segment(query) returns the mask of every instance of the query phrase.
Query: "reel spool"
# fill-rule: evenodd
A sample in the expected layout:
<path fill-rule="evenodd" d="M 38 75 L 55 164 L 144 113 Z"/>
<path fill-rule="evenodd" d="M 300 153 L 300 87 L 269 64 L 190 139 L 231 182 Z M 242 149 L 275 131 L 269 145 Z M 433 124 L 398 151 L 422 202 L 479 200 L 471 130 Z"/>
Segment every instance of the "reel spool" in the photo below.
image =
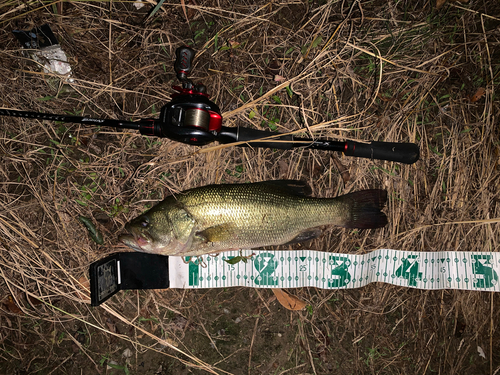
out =
<path fill-rule="evenodd" d="M 209 130 L 210 116 L 208 111 L 198 108 L 193 108 L 185 111 L 184 126 L 188 127 L 192 127 L 199 128 L 205 130 Z"/>

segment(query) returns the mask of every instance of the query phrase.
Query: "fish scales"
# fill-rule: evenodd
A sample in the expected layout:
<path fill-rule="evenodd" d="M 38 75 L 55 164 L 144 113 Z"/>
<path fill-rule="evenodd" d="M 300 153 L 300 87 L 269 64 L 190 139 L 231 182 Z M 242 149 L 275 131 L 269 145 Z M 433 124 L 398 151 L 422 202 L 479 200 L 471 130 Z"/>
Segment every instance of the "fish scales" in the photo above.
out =
<path fill-rule="evenodd" d="M 120 238 L 123 242 L 135 250 L 170 255 L 194 256 L 228 250 L 276 245 L 308 240 L 322 234 L 318 227 L 326 225 L 333 225 L 358 228 L 377 228 L 387 224 L 387 218 L 380 210 L 386 201 L 386 192 L 382 190 L 366 190 L 334 198 L 316 198 L 308 197 L 304 194 L 306 185 L 300 182 L 280 181 L 270 181 L 261 183 L 245 184 L 211 185 L 190 190 L 167 198 L 149 211 L 135 219 L 125 227 L 131 233 Z"/>
<path fill-rule="evenodd" d="M 188 211 L 197 219 L 201 227 L 206 228 L 231 223 L 232 230 L 238 235 L 216 244 L 212 243 L 199 244 L 204 248 L 239 248 L 247 246 L 265 246 L 269 244 L 282 244 L 290 241 L 306 228 L 310 228 L 330 224 L 341 224 L 341 212 L 344 205 L 338 204 L 332 208 L 330 199 L 322 199 L 292 196 L 280 191 L 276 192 L 258 189 L 250 190 L 245 185 L 225 186 L 217 187 L 210 187 L 206 189 L 199 189 L 196 193 L 178 197 L 178 201 L 183 203 Z"/>

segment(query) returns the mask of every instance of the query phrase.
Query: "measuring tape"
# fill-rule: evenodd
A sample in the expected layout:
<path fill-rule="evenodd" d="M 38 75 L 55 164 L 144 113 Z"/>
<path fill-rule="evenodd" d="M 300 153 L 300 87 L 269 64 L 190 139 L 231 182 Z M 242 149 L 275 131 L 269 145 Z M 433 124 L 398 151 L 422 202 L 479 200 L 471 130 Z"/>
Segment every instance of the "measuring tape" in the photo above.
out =
<path fill-rule="evenodd" d="M 441 252 L 419 252 L 382 249 L 365 254 L 340 254 L 308 250 L 275 251 L 251 250 L 224 252 L 218 255 L 208 255 L 198 258 L 186 258 L 136 252 L 115 253 L 90 265 L 89 270 L 92 307 L 99 305 L 121 290 L 141 289 L 190 288 L 220 288 L 241 286 L 257 288 L 284 288 L 313 287 L 324 289 L 348 289 L 362 287 L 373 282 L 381 282 L 402 286 L 423 289 L 457 289 L 483 291 L 500 291 L 498 276 L 500 272 L 500 253 L 455 251 Z"/>
<path fill-rule="evenodd" d="M 215 256 L 203 256 L 203 261 L 192 257 L 188 264 L 182 257 L 169 257 L 169 267 L 170 288 L 221 288 L 239 286 L 258 288 L 281 288 L 314 287 L 324 289 L 348 289 L 362 287 L 373 282 L 380 282 L 421 289 L 456 289 L 486 291 L 500 291 L 498 276 L 500 272 L 500 253 L 455 251 L 437 252 L 418 252 L 387 249 L 380 249 L 363 255 L 330 253 L 310 250 L 272 251 L 242 250 L 241 255 L 249 257 L 246 263 L 242 260 L 235 264 L 226 262 L 240 256 L 240 251 L 225 252 Z"/>

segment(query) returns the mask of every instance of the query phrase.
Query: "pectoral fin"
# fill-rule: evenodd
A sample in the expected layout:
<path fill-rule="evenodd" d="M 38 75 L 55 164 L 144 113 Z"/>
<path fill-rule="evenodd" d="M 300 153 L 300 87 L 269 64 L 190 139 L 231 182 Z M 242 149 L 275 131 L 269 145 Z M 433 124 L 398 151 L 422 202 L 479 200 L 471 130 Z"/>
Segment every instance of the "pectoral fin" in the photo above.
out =
<path fill-rule="evenodd" d="M 208 243 L 212 242 L 213 243 L 222 242 L 226 241 L 230 239 L 234 236 L 234 225 L 227 223 L 226 224 L 222 224 L 207 228 L 202 231 L 196 232 L 195 236 L 196 240 L 204 243 Z"/>

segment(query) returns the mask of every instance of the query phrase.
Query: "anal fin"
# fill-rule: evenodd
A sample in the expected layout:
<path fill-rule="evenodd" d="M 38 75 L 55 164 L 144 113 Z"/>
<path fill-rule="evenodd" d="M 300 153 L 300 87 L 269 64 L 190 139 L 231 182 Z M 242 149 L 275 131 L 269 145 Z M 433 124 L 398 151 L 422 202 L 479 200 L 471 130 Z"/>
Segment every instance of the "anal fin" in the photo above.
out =
<path fill-rule="evenodd" d="M 298 234 L 298 235 L 284 245 L 286 245 L 293 244 L 308 241 L 318 237 L 322 234 L 322 230 L 319 228 L 311 228 L 313 229 L 308 229 Z"/>

